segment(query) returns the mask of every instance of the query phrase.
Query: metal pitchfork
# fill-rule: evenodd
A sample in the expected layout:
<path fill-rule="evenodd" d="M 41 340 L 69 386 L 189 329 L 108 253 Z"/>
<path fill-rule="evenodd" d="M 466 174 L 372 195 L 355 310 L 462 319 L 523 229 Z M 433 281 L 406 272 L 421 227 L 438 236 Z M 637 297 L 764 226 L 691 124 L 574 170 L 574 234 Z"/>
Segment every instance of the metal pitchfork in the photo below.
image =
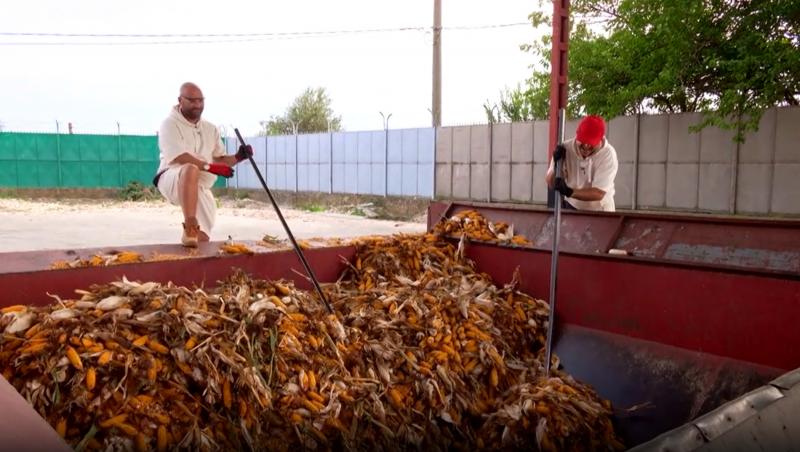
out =
<path fill-rule="evenodd" d="M 558 261 L 561 218 L 561 210 L 563 199 L 563 195 L 556 190 L 554 194 L 554 223 L 552 243 L 551 266 L 550 277 L 549 300 L 550 306 L 546 344 L 545 365 L 546 377 L 550 374 L 553 333 L 555 327 L 556 293 Z M 558 144 L 563 143 L 564 137 L 565 109 L 559 109 L 558 126 L 557 132 Z M 554 179 L 562 176 L 562 165 L 565 158 L 555 162 L 555 170 Z"/>
<path fill-rule="evenodd" d="M 333 313 L 333 309 L 327 298 L 326 298 L 316 277 L 294 237 L 277 204 L 269 189 L 265 180 L 251 154 L 248 158 L 257 176 L 280 220 L 299 258 L 311 280 L 319 296 L 329 313 Z M 246 145 L 245 141 L 237 128 L 233 129 L 241 145 Z"/>

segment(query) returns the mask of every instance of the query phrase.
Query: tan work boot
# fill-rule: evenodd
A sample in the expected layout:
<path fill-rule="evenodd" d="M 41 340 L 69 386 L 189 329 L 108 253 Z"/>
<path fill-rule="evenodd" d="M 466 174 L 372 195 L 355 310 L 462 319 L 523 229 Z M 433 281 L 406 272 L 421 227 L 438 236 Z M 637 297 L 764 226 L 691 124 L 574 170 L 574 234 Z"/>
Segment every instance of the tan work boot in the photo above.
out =
<path fill-rule="evenodd" d="M 191 219 L 187 219 L 187 221 L 183 223 L 183 232 L 181 240 L 182 244 L 186 247 L 190 247 L 194 248 L 198 246 L 198 238 L 200 230 L 200 227 L 196 219 L 192 218 Z"/>

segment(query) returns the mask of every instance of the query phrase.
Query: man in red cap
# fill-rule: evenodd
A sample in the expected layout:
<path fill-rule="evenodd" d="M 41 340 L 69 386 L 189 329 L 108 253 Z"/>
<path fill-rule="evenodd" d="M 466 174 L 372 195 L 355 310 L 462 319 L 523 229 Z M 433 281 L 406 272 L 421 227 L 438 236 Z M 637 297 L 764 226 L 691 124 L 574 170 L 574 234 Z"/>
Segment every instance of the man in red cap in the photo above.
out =
<path fill-rule="evenodd" d="M 614 182 L 618 167 L 616 151 L 605 137 L 605 122 L 600 116 L 590 115 L 582 119 L 577 128 L 575 138 L 558 145 L 554 151 L 546 177 L 546 181 L 549 187 L 561 193 L 565 199 L 564 207 L 581 210 L 614 211 Z M 563 177 L 555 177 L 554 162 L 562 159 Z"/>

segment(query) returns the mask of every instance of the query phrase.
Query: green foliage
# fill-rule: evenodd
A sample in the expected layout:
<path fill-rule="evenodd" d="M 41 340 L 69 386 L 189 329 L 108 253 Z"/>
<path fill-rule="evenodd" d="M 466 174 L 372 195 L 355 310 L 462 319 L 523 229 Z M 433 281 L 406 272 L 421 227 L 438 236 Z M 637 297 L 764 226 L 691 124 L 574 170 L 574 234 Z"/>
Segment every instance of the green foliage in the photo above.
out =
<path fill-rule="evenodd" d="M 0 189 L 0 199 L 12 199 L 18 197 L 18 192 L 14 189 L 8 189 L 2 188 L 4 189 Z"/>
<path fill-rule="evenodd" d="M 140 182 L 136 181 L 130 181 L 127 185 L 119 190 L 119 198 L 128 201 L 142 201 L 159 199 L 160 195 L 155 188 L 149 185 L 146 186 Z"/>
<path fill-rule="evenodd" d="M 341 116 L 336 116 L 331 106 L 331 100 L 324 87 L 314 88 L 309 87 L 299 96 L 293 102 L 282 116 L 273 116 L 267 121 L 261 121 L 262 130 L 259 135 L 286 135 L 294 133 L 292 123 L 297 126 L 297 133 L 304 133 L 327 132 L 328 130 L 337 131 L 341 130 Z"/>
<path fill-rule="evenodd" d="M 624 114 L 666 112 L 703 112 L 703 119 L 693 130 L 712 125 L 736 131 L 736 138 L 741 141 L 747 131 L 757 129 L 762 112 L 770 107 L 800 104 L 800 10 L 797 0 L 588 0 L 573 0 L 571 15 L 568 115 L 572 117 L 588 114 L 599 114 L 608 118 Z M 521 46 L 537 57 L 537 68 L 523 86 L 502 94 L 499 109 L 506 118 L 545 119 L 549 111 L 541 106 L 550 98 L 550 38 L 548 34 L 541 41 Z M 529 16 L 534 27 L 550 27 L 550 18 L 540 12 Z"/>
<path fill-rule="evenodd" d="M 310 212 L 323 212 L 327 209 L 323 206 L 318 204 L 312 203 L 308 203 L 310 204 L 303 204 L 299 206 L 302 210 Z"/>

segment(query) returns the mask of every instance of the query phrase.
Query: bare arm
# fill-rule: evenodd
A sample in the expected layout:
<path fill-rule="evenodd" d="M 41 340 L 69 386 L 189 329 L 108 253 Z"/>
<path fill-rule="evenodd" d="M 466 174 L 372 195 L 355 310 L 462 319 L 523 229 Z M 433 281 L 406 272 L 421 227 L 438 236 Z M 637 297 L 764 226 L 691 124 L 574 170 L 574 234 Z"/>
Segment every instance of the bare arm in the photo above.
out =
<path fill-rule="evenodd" d="M 573 193 L 571 197 L 572 198 L 582 201 L 599 201 L 603 199 L 605 195 L 605 191 L 595 187 L 591 187 L 587 188 L 577 188 L 573 189 Z"/>
<path fill-rule="evenodd" d="M 184 164 L 191 164 L 197 167 L 202 170 L 206 162 L 196 157 L 188 152 L 184 152 L 173 159 L 171 163 Z"/>
<path fill-rule="evenodd" d="M 186 152 L 172 160 L 172 163 L 185 164 L 192 164 L 196 166 L 202 170 L 204 165 L 208 163 L 203 160 L 199 159 L 190 153 Z M 225 155 L 227 156 L 213 158 L 213 163 L 221 163 L 231 167 L 237 164 L 236 157 L 233 155 Z"/>
<path fill-rule="evenodd" d="M 236 159 L 235 155 L 224 155 L 226 156 L 218 157 L 214 157 L 213 160 L 214 163 L 221 163 L 232 167 L 238 163 Z"/>

